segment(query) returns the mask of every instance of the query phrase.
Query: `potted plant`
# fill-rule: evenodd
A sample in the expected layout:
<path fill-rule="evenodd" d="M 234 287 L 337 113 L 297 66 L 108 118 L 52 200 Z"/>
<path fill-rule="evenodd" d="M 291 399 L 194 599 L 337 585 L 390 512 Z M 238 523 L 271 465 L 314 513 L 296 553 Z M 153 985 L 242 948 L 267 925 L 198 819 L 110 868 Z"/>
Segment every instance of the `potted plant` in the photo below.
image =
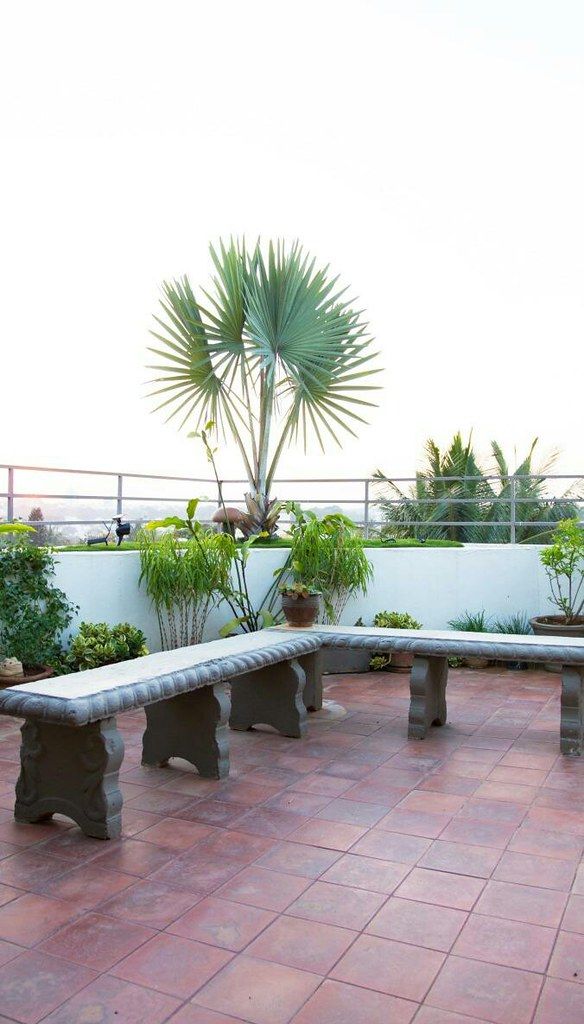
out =
<path fill-rule="evenodd" d="M 282 585 L 279 589 L 281 596 L 282 609 L 288 625 L 294 627 L 308 627 L 313 625 L 319 613 L 321 593 L 313 587 L 298 581 Z"/>
<path fill-rule="evenodd" d="M 313 512 L 303 511 L 296 502 L 288 502 L 285 507 L 292 517 L 290 532 L 292 543 L 290 559 L 282 571 L 283 576 L 292 574 L 293 578 L 308 584 L 322 594 L 321 618 L 325 623 L 338 624 L 349 599 L 358 594 L 365 594 L 373 575 L 372 565 L 366 555 L 361 532 L 352 520 L 339 513 L 329 514 L 320 519 Z M 369 658 L 367 651 L 348 648 L 325 648 L 323 652 L 323 672 L 330 673 L 363 672 L 368 670 Z"/>
<path fill-rule="evenodd" d="M 485 610 L 474 613 L 464 612 L 460 617 L 450 620 L 448 624 L 453 630 L 464 632 L 478 632 L 483 633 L 492 631 L 488 623 Z M 471 657 L 461 658 L 461 664 L 468 668 L 481 669 L 487 668 L 490 664 L 490 659 L 483 657 Z"/>
<path fill-rule="evenodd" d="M 550 586 L 550 601 L 559 609 L 560 614 L 536 616 L 530 620 L 535 635 L 552 635 L 570 637 L 584 637 L 584 531 L 577 518 L 560 521 L 552 536 L 552 544 L 541 550 L 540 559 L 545 568 Z"/>
<path fill-rule="evenodd" d="M 552 536 L 552 543 L 541 551 L 540 559 L 545 569 L 550 585 L 550 602 L 559 609 L 560 614 L 534 616 L 530 621 L 534 634 L 542 636 L 584 637 L 584 530 L 577 518 L 561 520 Z M 561 671 L 561 665 L 554 663 L 544 665 L 550 671 Z"/>
<path fill-rule="evenodd" d="M 529 617 L 524 613 L 516 613 L 507 617 L 495 621 L 493 625 L 493 631 L 497 633 L 513 635 L 520 635 L 524 636 L 532 633 L 532 629 Z M 507 669 L 516 671 L 520 670 L 524 670 L 528 668 L 528 662 L 522 661 L 509 661 L 505 663 Z"/>
<path fill-rule="evenodd" d="M 16 682 L 28 682 L 53 675 L 53 665 L 61 659 L 61 636 L 71 622 L 75 607 L 52 581 L 55 571 L 54 557 L 49 549 L 16 542 L 0 547 L 0 658 L 8 660 L 8 678 L 3 680 L 3 685 L 12 685 Z M 22 674 L 18 676 L 14 671 L 16 661 L 22 664 Z"/>
<path fill-rule="evenodd" d="M 414 655 L 408 652 L 395 651 L 388 654 L 378 655 L 371 658 L 369 667 L 373 670 L 386 670 L 398 672 L 409 672 L 413 664 Z M 412 630 L 422 629 L 422 624 L 416 620 L 408 613 L 381 611 L 374 616 L 374 626 L 385 628 Z"/>

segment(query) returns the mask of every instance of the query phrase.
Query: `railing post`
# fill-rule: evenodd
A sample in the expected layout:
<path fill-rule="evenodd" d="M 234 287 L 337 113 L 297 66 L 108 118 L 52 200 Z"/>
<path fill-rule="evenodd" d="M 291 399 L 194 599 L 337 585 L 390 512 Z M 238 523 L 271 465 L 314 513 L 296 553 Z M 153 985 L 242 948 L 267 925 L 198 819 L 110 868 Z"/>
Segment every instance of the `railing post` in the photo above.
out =
<path fill-rule="evenodd" d="M 117 474 L 117 490 L 116 511 L 116 515 L 121 517 L 123 513 L 123 474 Z"/>
<path fill-rule="evenodd" d="M 369 508 L 370 504 L 369 493 L 369 478 L 365 482 L 364 514 L 364 535 L 365 539 L 369 539 Z"/>
<path fill-rule="evenodd" d="M 510 542 L 515 545 L 516 542 L 516 481 L 514 477 L 511 477 L 511 493 L 510 516 Z"/>
<path fill-rule="evenodd" d="M 14 467 L 8 467 L 7 494 L 7 513 L 6 517 L 8 522 L 12 522 L 14 518 Z"/>

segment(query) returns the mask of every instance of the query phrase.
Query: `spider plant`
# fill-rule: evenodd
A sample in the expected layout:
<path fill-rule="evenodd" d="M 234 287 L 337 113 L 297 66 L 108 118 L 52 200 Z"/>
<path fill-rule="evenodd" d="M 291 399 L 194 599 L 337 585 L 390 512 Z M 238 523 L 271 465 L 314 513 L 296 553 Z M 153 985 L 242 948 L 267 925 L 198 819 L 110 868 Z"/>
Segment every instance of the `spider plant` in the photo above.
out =
<path fill-rule="evenodd" d="M 157 372 L 153 394 L 161 398 L 156 408 L 164 410 L 183 427 L 189 421 L 197 432 L 204 423 L 211 420 L 223 435 L 229 435 L 239 451 L 249 484 L 255 532 L 263 530 L 262 511 L 267 505 L 279 459 L 287 446 L 301 437 L 306 448 L 309 434 L 314 436 L 323 451 L 327 437 L 340 444 L 339 435 L 363 423 L 362 409 L 373 404 L 366 399 L 373 387 L 368 379 L 380 369 L 372 366 L 371 340 L 361 310 L 355 310 L 326 267 L 320 270 L 299 243 L 270 242 L 266 252 L 258 242 L 249 252 L 243 239 L 209 248 L 214 269 L 211 290 L 202 290 L 198 299 L 187 277 L 163 284 L 162 316 L 155 316 L 157 346 L 151 349 L 158 360 L 151 368 Z"/>

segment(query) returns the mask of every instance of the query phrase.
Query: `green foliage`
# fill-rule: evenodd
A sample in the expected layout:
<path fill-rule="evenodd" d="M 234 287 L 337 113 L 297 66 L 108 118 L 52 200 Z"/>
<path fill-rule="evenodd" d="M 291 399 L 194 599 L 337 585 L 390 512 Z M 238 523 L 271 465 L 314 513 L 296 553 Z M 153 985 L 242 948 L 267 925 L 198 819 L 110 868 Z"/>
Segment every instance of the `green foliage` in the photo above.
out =
<path fill-rule="evenodd" d="M 211 291 L 201 290 L 202 299 L 197 298 L 187 277 L 163 285 L 162 317 L 155 317 L 157 328 L 152 332 L 159 346 L 151 349 L 159 361 L 150 368 L 157 372 L 153 394 L 160 397 L 159 408 L 178 418 L 181 427 L 191 419 L 197 432 L 206 421 L 230 435 L 241 456 L 253 498 L 260 506 L 269 493 L 282 451 L 300 435 L 306 447 L 309 433 L 313 434 L 323 450 L 327 435 L 338 442 L 338 429 L 354 434 L 353 426 L 364 421 L 359 412 L 371 403 L 364 398 L 373 388 L 367 381 L 379 368 L 372 368 L 371 340 L 361 313 L 353 309 L 326 268 L 319 270 L 297 242 L 290 246 L 270 243 L 266 254 L 258 242 L 250 252 L 242 241 L 209 249 L 215 270 Z"/>
<path fill-rule="evenodd" d="M 388 550 L 395 548 L 459 548 L 464 546 L 459 542 L 444 540 L 436 540 L 420 541 L 412 538 L 384 539 L 363 539 L 363 548 L 382 548 Z M 291 538 L 283 536 L 266 537 L 262 534 L 256 537 L 254 547 L 259 548 L 280 548 L 289 549 L 293 546 Z M 92 545 L 91 552 L 106 552 L 114 555 L 133 550 L 140 550 L 139 542 L 125 541 L 122 546 L 100 544 Z M 75 552 L 88 552 L 87 544 L 71 544 L 73 545 L 57 546 L 56 551 Z M 240 538 L 235 538 L 236 547 L 244 542 Z"/>
<path fill-rule="evenodd" d="M 510 470 L 498 441 L 491 441 L 492 465 L 481 466 L 473 448 L 471 436 L 466 443 L 458 432 L 444 453 L 431 438 L 426 445 L 426 467 L 416 475 L 416 483 L 408 495 L 378 469 L 374 477 L 385 489 L 385 495 L 378 501 L 386 523 L 385 533 L 396 537 L 443 538 L 470 543 L 504 543 L 510 541 L 510 526 L 500 524 L 510 522 L 512 515 L 512 498 L 515 504 L 517 521 L 538 524 L 534 526 L 516 525 L 516 542 L 544 543 L 550 538 L 550 525 L 575 513 L 574 494 L 569 490 L 560 501 L 554 502 L 544 496 L 545 475 L 550 472 L 557 458 L 556 452 L 541 466 L 535 468 L 533 460 L 538 439 L 533 441 L 527 454 L 514 471 Z M 498 479 L 483 479 L 494 474 Z M 425 521 L 430 526 L 416 526 Z M 451 478 L 469 477 L 466 481 Z"/>
<path fill-rule="evenodd" d="M 35 533 L 34 528 L 25 524 L 18 522 L 11 522 L 7 523 L 0 523 L 0 534 L 6 535 L 7 534 L 14 534 Z"/>
<path fill-rule="evenodd" d="M 453 630 L 465 632 L 492 632 L 488 619 L 484 610 L 472 613 L 465 611 L 462 615 L 449 621 L 448 624 Z"/>
<path fill-rule="evenodd" d="M 141 553 L 141 569 L 140 582 L 145 584 L 146 591 L 156 610 L 163 649 L 171 649 L 201 642 L 205 623 L 210 610 L 230 589 L 230 570 L 234 556 L 234 541 L 230 535 L 216 533 L 205 529 L 193 519 L 196 506 L 190 501 L 185 521 L 173 518 L 150 523 L 140 535 Z M 176 529 L 191 529 L 191 537 L 185 544 L 177 537 Z M 158 539 L 154 534 L 154 529 L 161 526 L 175 528 Z"/>
<path fill-rule="evenodd" d="M 408 613 L 381 611 L 376 614 L 373 621 L 374 626 L 385 628 L 418 630 L 422 628 L 422 624 L 415 619 Z M 374 671 L 379 671 L 383 670 L 389 666 L 391 662 L 391 654 L 380 654 L 372 656 L 369 665 L 370 669 Z"/>
<path fill-rule="evenodd" d="M 306 599 L 310 596 L 316 596 L 320 594 L 320 591 L 311 586 L 305 584 L 299 581 L 282 585 L 279 587 L 279 591 L 282 595 L 297 599 L 300 598 Z"/>
<path fill-rule="evenodd" d="M 372 671 L 383 671 L 391 664 L 391 654 L 387 655 L 385 653 L 371 656 L 369 663 L 369 669 Z"/>
<path fill-rule="evenodd" d="M 71 622 L 75 607 L 61 590 L 54 586 L 52 579 L 55 573 L 54 557 L 49 550 L 26 544 L 13 543 L 0 548 L 0 657 L 15 657 L 27 668 L 50 664 L 60 656 L 60 636 Z"/>
<path fill-rule="evenodd" d="M 363 541 L 360 531 L 350 519 L 341 514 L 331 514 L 320 519 L 312 512 L 303 512 L 296 502 L 288 502 L 285 509 L 295 517 L 291 528 L 292 548 L 289 562 L 279 573 L 292 575 L 293 579 L 322 592 L 327 622 L 337 623 L 349 598 L 358 593 L 365 593 L 373 574 L 372 565 L 365 555 Z"/>
<path fill-rule="evenodd" d="M 111 627 L 104 623 L 94 623 L 82 622 L 76 635 L 64 660 L 67 670 L 71 672 L 81 671 L 140 657 L 149 654 L 144 633 L 139 629 L 126 622 Z"/>
<path fill-rule="evenodd" d="M 493 632 L 502 634 L 523 635 L 527 635 L 532 633 L 532 629 L 528 615 L 522 612 L 518 612 L 497 620 L 493 624 Z"/>
<path fill-rule="evenodd" d="M 568 625 L 577 622 L 584 612 L 584 529 L 575 517 L 560 522 L 553 534 L 551 546 L 541 551 L 540 557 L 546 571 L 550 585 L 551 599 L 565 617 Z"/>
<path fill-rule="evenodd" d="M 378 627 L 400 629 L 409 629 L 416 630 L 422 628 L 422 624 L 415 619 L 408 613 L 381 611 L 374 616 L 374 626 Z"/>

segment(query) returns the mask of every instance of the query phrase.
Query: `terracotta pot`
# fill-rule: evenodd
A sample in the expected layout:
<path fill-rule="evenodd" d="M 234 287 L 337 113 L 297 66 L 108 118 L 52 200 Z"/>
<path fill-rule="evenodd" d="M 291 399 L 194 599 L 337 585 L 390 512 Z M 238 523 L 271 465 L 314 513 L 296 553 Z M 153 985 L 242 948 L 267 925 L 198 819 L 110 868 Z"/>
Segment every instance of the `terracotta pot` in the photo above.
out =
<path fill-rule="evenodd" d="M 559 636 L 569 638 L 577 638 L 584 637 L 584 617 L 579 617 L 575 623 L 567 625 L 564 616 L 554 615 L 549 616 L 539 616 L 531 618 L 530 621 L 534 634 L 538 636 Z M 543 666 L 547 671 L 556 672 L 561 672 L 562 667 L 560 663 L 547 663 Z"/>
<path fill-rule="evenodd" d="M 306 598 L 300 597 L 292 597 L 282 593 L 282 608 L 288 625 L 296 627 L 308 627 L 313 625 L 316 620 L 319 611 L 320 599 L 320 595 L 310 595 Z"/>
<path fill-rule="evenodd" d="M 388 671 L 406 673 L 410 672 L 414 661 L 414 655 L 408 652 L 394 651 L 391 654 L 391 660 L 387 668 Z"/>
<path fill-rule="evenodd" d="M 50 677 L 54 674 L 54 669 L 47 666 L 39 665 L 41 666 L 30 666 L 26 668 L 21 676 L 17 677 L 8 678 L 0 680 L 0 689 L 5 689 L 12 686 L 43 680 Z"/>
<path fill-rule="evenodd" d="M 463 657 L 462 661 L 464 666 L 473 669 L 484 669 L 490 666 L 490 659 L 483 657 L 474 657 Z"/>

